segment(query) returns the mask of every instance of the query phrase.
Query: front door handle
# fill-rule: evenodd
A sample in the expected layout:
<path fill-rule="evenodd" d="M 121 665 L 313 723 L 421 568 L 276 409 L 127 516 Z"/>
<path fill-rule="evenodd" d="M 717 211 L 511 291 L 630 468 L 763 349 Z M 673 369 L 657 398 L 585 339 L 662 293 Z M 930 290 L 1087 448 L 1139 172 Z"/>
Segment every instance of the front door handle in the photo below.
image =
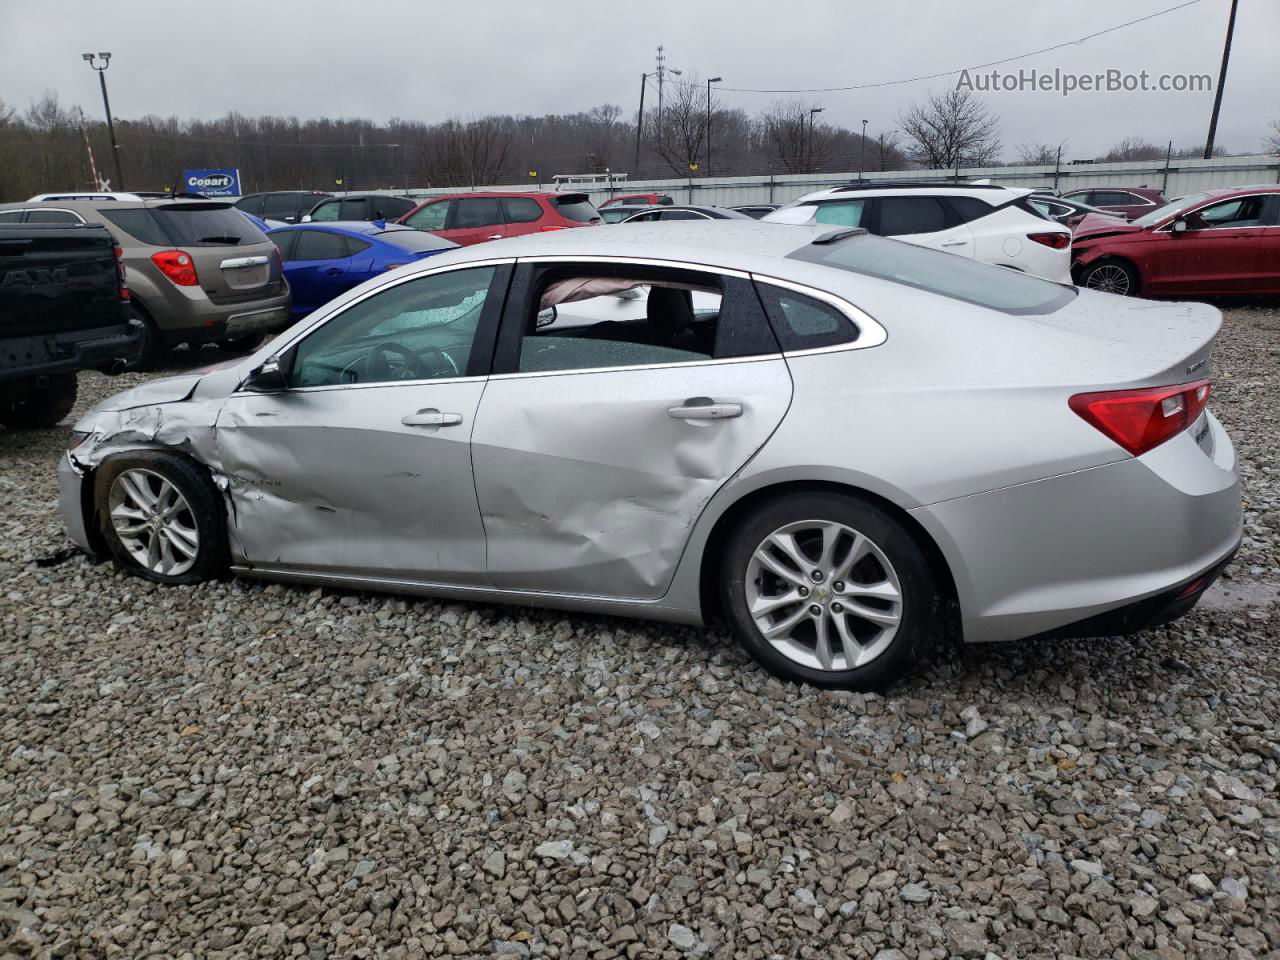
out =
<path fill-rule="evenodd" d="M 668 408 L 668 415 L 674 419 L 695 420 L 719 420 L 740 417 L 743 412 L 742 404 L 732 402 L 718 402 L 706 397 L 693 397 L 685 400 L 682 404 Z"/>
<path fill-rule="evenodd" d="M 460 425 L 463 420 L 462 414 L 442 412 L 435 408 L 420 409 L 416 414 L 407 415 L 401 418 L 402 425 L 409 426 L 428 426 L 435 427 Z"/>
<path fill-rule="evenodd" d="M 946 247 L 965 245 L 968 241 L 961 239 L 957 239 L 955 240 L 947 241 L 942 243 L 941 246 Z"/>
<path fill-rule="evenodd" d="M 495 234 L 487 237 L 486 240 L 495 240 L 503 238 L 501 234 Z"/>

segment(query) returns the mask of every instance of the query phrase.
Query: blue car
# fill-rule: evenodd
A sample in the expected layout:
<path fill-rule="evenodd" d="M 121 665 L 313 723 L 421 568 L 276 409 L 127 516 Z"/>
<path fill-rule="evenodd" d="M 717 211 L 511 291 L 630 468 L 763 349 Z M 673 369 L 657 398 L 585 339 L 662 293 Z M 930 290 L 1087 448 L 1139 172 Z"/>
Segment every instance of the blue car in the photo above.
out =
<path fill-rule="evenodd" d="M 329 222 L 292 225 L 266 232 L 280 250 L 285 275 L 292 291 L 292 315 L 295 320 L 304 316 L 355 286 L 390 269 L 456 248 L 456 243 L 404 225 L 374 222 Z"/>

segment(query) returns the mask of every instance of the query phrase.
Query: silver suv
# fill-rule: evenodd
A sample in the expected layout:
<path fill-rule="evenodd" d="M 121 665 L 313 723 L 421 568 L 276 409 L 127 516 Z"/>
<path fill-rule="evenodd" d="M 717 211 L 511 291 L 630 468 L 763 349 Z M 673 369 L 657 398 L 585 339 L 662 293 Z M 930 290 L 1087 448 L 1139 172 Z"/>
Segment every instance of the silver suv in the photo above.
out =
<path fill-rule="evenodd" d="M 0 205 L 0 222 L 89 223 L 105 225 L 121 248 L 133 313 L 146 329 L 142 366 L 154 365 L 164 348 L 185 344 L 216 342 L 237 350 L 253 348 L 267 335 L 290 324 L 290 293 L 275 245 L 244 215 L 228 202 L 195 200 L 60 200 Z"/>

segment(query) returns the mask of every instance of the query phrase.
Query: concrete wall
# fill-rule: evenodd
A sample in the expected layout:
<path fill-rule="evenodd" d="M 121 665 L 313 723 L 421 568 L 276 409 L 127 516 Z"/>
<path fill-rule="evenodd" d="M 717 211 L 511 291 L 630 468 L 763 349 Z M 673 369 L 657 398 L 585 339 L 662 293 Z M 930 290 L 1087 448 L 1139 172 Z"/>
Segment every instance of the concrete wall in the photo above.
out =
<path fill-rule="evenodd" d="M 985 179 L 1009 186 L 1055 188 L 1062 192 L 1089 186 L 1147 186 L 1161 189 L 1170 198 L 1209 188 L 1280 182 L 1280 157 L 1273 155 L 1171 161 L 1167 168 L 1164 160 L 1064 165 L 1055 172 L 1054 165 L 977 168 L 954 171 L 922 170 L 867 173 L 865 181 Z M 727 206 L 765 202 L 783 203 L 812 192 L 858 179 L 856 172 L 742 177 L 671 179 L 616 182 L 611 190 L 602 188 L 587 190 L 597 204 L 618 193 L 666 192 L 678 203 Z M 551 184 L 523 183 L 476 188 L 480 190 L 508 190 L 553 189 Z M 418 198 L 458 192 L 459 188 L 413 188 L 409 194 Z"/>

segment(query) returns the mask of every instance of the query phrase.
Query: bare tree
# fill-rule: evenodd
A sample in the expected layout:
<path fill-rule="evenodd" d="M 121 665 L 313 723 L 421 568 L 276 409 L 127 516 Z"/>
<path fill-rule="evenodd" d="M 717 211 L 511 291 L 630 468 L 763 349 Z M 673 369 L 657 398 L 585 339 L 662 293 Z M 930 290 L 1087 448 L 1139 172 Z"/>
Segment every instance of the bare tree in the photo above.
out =
<path fill-rule="evenodd" d="M 971 91 L 952 89 L 941 93 L 930 92 L 923 104 L 914 103 L 899 119 L 902 130 L 914 143 L 907 151 L 912 160 L 926 167 L 937 169 L 990 165 L 998 161 L 1001 145 L 998 135 L 998 120 Z"/>
<path fill-rule="evenodd" d="M 1055 165 L 1058 159 L 1059 152 L 1065 146 L 1066 140 L 1057 145 L 1035 141 L 1018 146 L 1019 164 L 1031 166 Z"/>
<path fill-rule="evenodd" d="M 707 129 L 707 106 L 702 80 L 695 74 L 687 80 L 669 82 L 661 118 L 654 113 L 646 123 L 646 135 L 651 147 L 673 172 L 686 176 L 692 172 L 692 166 L 704 158 Z M 713 114 L 720 109 L 720 101 L 713 96 L 710 109 Z"/>
<path fill-rule="evenodd" d="M 498 173 L 506 167 L 511 145 L 511 134 L 495 116 L 465 121 L 454 119 L 439 126 L 430 137 L 424 159 L 428 177 L 433 182 L 453 186 L 465 186 L 496 182 Z"/>
<path fill-rule="evenodd" d="M 761 114 L 762 139 L 765 143 L 771 163 L 790 173 L 814 172 L 829 161 L 832 153 L 834 137 L 834 130 L 828 124 L 814 124 L 814 105 L 807 102 L 792 100 L 775 102 Z"/>
<path fill-rule="evenodd" d="M 1263 142 L 1269 151 L 1280 154 L 1280 120 L 1276 120 L 1271 123 L 1269 131 L 1263 138 Z"/>
<path fill-rule="evenodd" d="M 1114 146 L 1099 159 L 1106 161 L 1133 161 L 1163 159 L 1166 153 L 1165 149 L 1151 143 L 1140 137 L 1129 137 Z"/>

